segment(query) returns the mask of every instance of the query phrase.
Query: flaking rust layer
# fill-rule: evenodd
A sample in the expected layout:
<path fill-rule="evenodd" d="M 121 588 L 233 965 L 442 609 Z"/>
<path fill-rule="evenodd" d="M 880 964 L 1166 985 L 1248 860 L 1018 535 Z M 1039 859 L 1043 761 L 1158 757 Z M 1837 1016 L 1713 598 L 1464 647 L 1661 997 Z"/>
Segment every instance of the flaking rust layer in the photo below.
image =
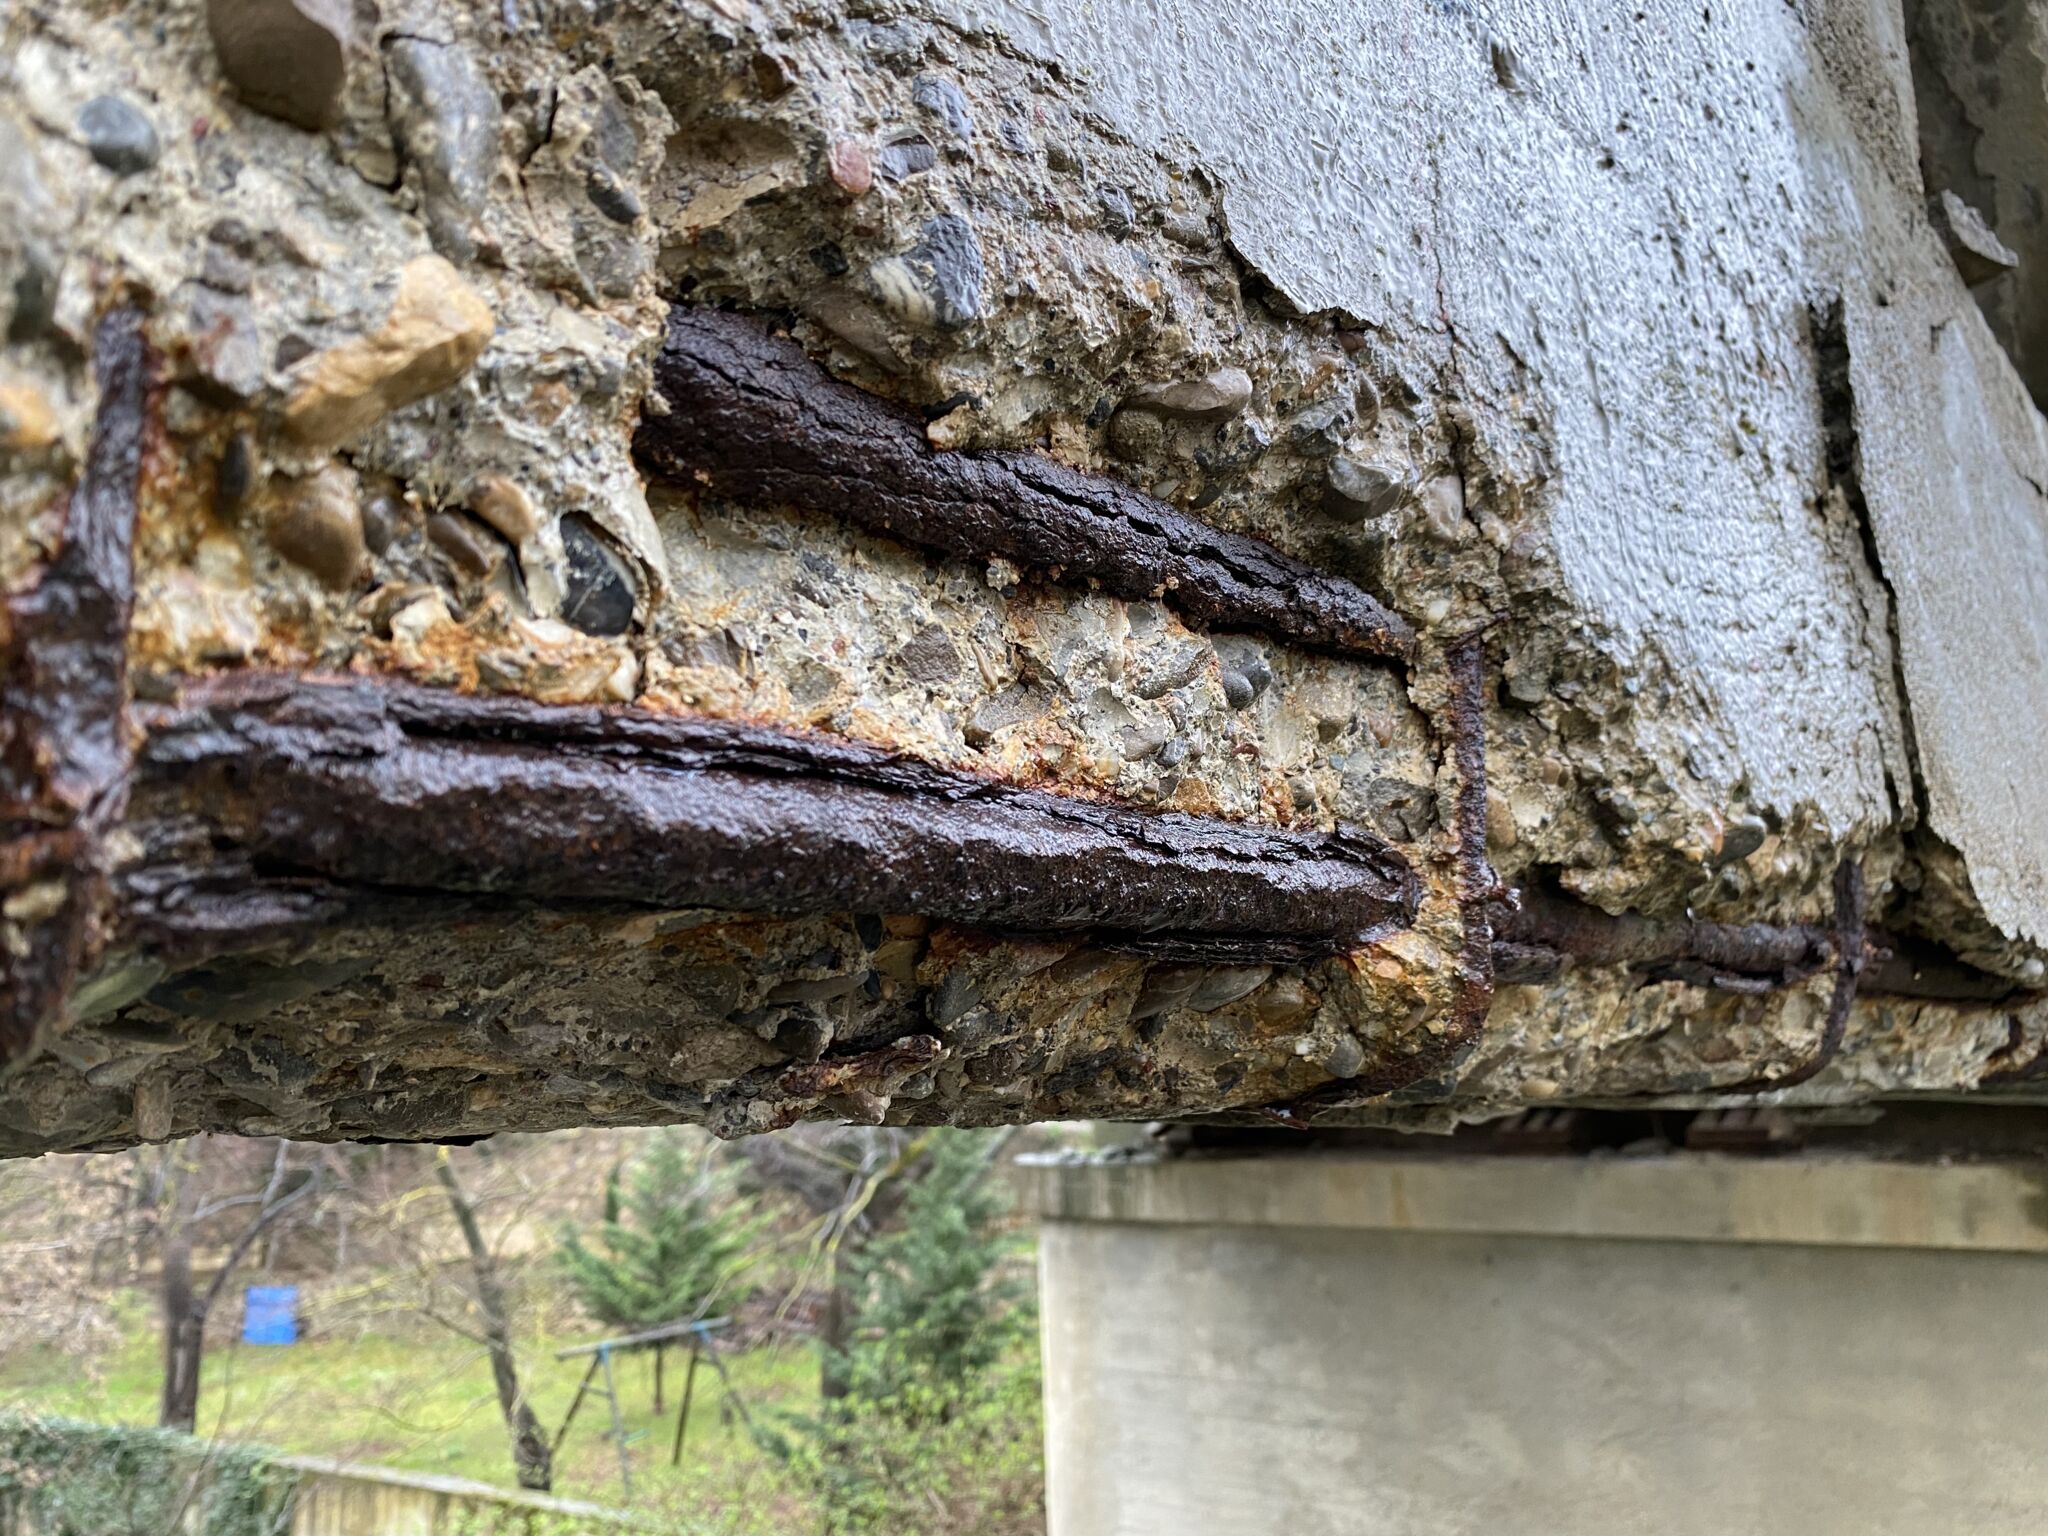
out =
<path fill-rule="evenodd" d="M 97 828 L 76 974 L 6 1054 L 0 1153 L 119 1145 L 198 1130 L 427 1137 L 573 1124 L 697 1120 L 732 1135 L 821 1114 L 924 1123 L 1232 1115 L 1288 1123 L 1485 1116 L 1533 1103 L 1780 1091 L 1811 1103 L 2027 1082 L 2048 1037 L 2039 953 L 1983 917 L 1961 862 L 1897 805 L 1830 822 L 1813 802 L 1758 802 L 1738 775 L 1677 772 L 1651 742 L 1719 733 L 1682 673 L 1614 644 L 1559 574 L 1544 393 L 1463 378 L 1437 332 L 1301 310 L 1238 253 L 1219 174 L 1182 149 L 1144 147 L 1095 111 L 1086 82 L 1028 49 L 922 12 L 760 4 L 80 3 L 14 7 L 0 22 L 0 583 L 23 613 L 65 568 L 69 509 L 112 405 L 104 316 L 132 308 L 159 376 L 135 500 L 124 739 L 145 778 L 179 708 L 254 674 L 329 678 L 850 743 L 935 773 L 1143 817 L 1217 818 L 1243 839 L 1364 835 L 1398 855 L 1416 897 L 1399 922 L 1334 956 L 1287 941 L 1232 954 L 1148 951 L 1125 910 L 1057 889 L 1010 918 L 967 900 L 986 879 L 939 856 L 906 911 L 776 911 L 773 893 L 703 894 L 399 873 L 406 833 L 352 863 L 277 836 L 236 840 L 153 780 L 134 815 Z M 800 486 L 820 461 L 769 422 L 746 465 L 732 442 L 675 454 L 703 403 L 659 388 L 658 359 L 674 325 L 735 326 L 829 382 L 943 474 L 1025 474 L 1052 512 L 1143 528 L 1084 559 L 849 503 L 859 485 Z M 1807 958 L 1774 974 L 1529 946 L 1502 902 L 1521 888 L 1662 924 L 1764 925 Z M 1834 877 L 1851 860 L 1869 889 L 1869 926 L 1898 952 L 1830 1016 L 1845 941 Z M 23 976 L 58 902 L 46 871 L 6 867 L 5 940 Z M 1853 501 L 1853 457 L 1815 452 L 1815 505 Z M 285 53 L 237 48 L 222 16 L 263 12 Z M 1826 308 L 1805 342 L 1825 394 Z M 38 638 L 17 623 L 0 639 L 12 666 Z"/>

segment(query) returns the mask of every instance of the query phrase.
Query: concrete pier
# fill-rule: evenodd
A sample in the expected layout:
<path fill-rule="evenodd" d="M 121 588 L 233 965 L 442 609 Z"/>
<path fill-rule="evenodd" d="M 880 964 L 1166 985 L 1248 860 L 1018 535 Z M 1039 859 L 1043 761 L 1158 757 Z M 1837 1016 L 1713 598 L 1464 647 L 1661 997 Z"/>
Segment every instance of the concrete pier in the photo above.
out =
<path fill-rule="evenodd" d="M 1312 1153 L 1038 1165 L 1023 1170 L 1027 1203 L 1041 1213 L 1050 1536 L 1287 1532 L 1291 1536 L 1580 1536 L 1587 1531 L 1655 1529 L 1665 1536 L 2033 1534 L 2048 1528 L 2048 1465 L 2038 1429 L 2048 1411 L 2048 1344 L 2038 1319 L 2048 1288 L 2048 1167 L 2026 1162 L 1959 1164 L 1819 1153 L 1770 1158 L 1678 1152 L 1648 1158 Z"/>

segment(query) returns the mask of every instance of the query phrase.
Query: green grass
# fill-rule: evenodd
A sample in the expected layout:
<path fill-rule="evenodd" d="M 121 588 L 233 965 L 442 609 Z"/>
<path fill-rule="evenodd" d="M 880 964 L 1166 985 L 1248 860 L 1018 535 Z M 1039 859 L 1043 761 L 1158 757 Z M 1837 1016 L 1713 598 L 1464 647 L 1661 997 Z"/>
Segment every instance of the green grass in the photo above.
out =
<path fill-rule="evenodd" d="M 511 1486 L 513 1479 L 508 1443 L 484 1351 L 456 1334 L 428 1328 L 408 1337 L 314 1338 L 285 1348 L 225 1344 L 209 1351 L 203 1374 L 198 1431 L 204 1435 Z M 651 1411 L 652 1355 L 623 1357 L 615 1365 L 631 1447 L 635 1508 L 689 1513 L 690 1531 L 744 1533 L 815 1529 L 804 1517 L 805 1499 L 757 1448 L 738 1419 L 721 1412 L 724 1394 L 709 1367 L 700 1368 L 682 1467 L 671 1471 L 668 1463 L 685 1358 L 669 1351 L 666 1411 L 658 1420 Z M 0 1361 L 0 1404 L 112 1424 L 154 1424 L 161 1369 L 154 1314 L 139 1295 L 123 1302 L 121 1343 L 92 1364 L 26 1353 Z M 728 1357 L 735 1388 L 750 1411 L 804 1410 L 815 1402 L 817 1367 L 810 1349 L 796 1344 Z M 616 1448 L 599 1434 L 610 1425 L 603 1399 L 585 1400 L 556 1464 L 555 1493 L 616 1505 L 621 1503 Z M 520 1340 L 521 1377 L 549 1434 L 559 1427 L 587 1361 L 554 1361 L 553 1349 L 581 1339 L 530 1335 Z"/>

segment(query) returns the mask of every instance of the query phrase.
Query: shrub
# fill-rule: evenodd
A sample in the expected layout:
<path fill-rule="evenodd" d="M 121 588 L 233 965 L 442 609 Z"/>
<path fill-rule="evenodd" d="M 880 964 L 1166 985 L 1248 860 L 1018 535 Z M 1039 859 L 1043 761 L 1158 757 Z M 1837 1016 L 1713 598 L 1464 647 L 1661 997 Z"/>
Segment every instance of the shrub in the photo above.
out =
<path fill-rule="evenodd" d="M 1031 1347 L 1014 1349 L 960 1390 L 940 1393 L 921 1385 L 909 1387 L 891 1406 L 849 1397 L 828 1405 L 818 1433 L 792 1437 L 789 1462 L 820 1499 L 826 1530 L 847 1536 L 874 1531 L 904 1536 L 1036 1536 L 1044 1530 L 1040 1378 L 1035 1340 Z"/>
<path fill-rule="evenodd" d="M 283 1536 L 290 1522 L 294 1476 L 269 1467 L 268 1452 L 253 1448 L 211 1445 L 167 1430 L 88 1424 L 60 1418 L 0 1413 L 0 1527 L 33 1531 L 49 1536 L 164 1536 L 175 1531 L 197 1536 Z"/>
<path fill-rule="evenodd" d="M 925 1169 L 905 1201 L 901 1228 L 860 1248 L 852 1261 L 849 1285 L 855 1300 L 854 1338 L 843 1363 L 848 1399 L 881 1406 L 905 1423 L 922 1422 L 971 1397 L 980 1378 L 1033 1323 L 1020 1285 L 998 1272 L 1014 1242 L 1002 1222 L 1008 1205 L 1001 1182 L 992 1176 L 986 1135 L 946 1130 L 932 1135 Z"/>
<path fill-rule="evenodd" d="M 1038 1370 L 1034 1311 L 1028 1291 L 1004 1269 L 1015 1242 L 1002 1221 L 1007 1207 L 1000 1181 L 991 1175 L 991 1139 L 977 1132 L 935 1131 L 929 1144 L 925 1169 L 905 1201 L 900 1229 L 869 1241 L 850 1261 L 847 1281 L 854 1310 L 852 1341 L 837 1362 L 845 1395 L 825 1401 L 816 1416 L 785 1416 L 764 1438 L 817 1492 L 832 1532 L 993 1533 L 1042 1528 Z"/>

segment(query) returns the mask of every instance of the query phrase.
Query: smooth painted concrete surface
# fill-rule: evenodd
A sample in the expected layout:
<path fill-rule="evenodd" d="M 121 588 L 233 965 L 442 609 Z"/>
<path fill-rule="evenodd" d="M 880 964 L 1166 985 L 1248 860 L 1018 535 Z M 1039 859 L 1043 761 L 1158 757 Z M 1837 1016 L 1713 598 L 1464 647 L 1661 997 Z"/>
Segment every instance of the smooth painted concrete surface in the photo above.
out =
<path fill-rule="evenodd" d="M 1368 1158 L 1189 1161 L 1148 1185 L 1143 1165 L 1060 1169 L 1061 1181 L 1029 1175 L 1032 1201 L 1064 1191 L 1044 1222 L 1041 1247 L 1050 1536 L 1287 1532 L 1289 1536 L 1544 1536 L 1652 1529 L 1664 1536 L 1997 1536 L 2048 1531 L 2048 1467 L 2038 1428 L 2048 1410 L 2048 1341 L 2039 1325 L 2048 1261 L 2019 1226 L 2033 1181 L 2019 1170 L 1936 1169 L 1915 1188 L 1925 1213 L 1890 1227 L 1900 1247 L 1856 1235 L 1841 1210 L 1866 1200 L 1883 1166 L 1839 1159 L 1781 1178 L 1798 1163 L 1679 1156 L 1665 1209 L 1584 1160 L 1473 1159 L 1466 1182 L 1402 1180 L 1417 1200 L 1401 1213 L 1379 1193 L 1350 1204 L 1327 1193 Z M 1115 1220 L 1083 1218 L 1079 1187 L 1145 1187 Z M 1267 1190 L 1274 1219 L 1238 1219 L 1253 1184 Z M 1701 1234 L 1772 1234 L 1767 1240 L 1666 1236 L 1683 1225 Z M 1984 1206 L 1975 1218 L 1935 1211 L 1950 1201 Z M 1717 1190 L 1744 1208 L 1700 1211 Z M 1767 1215 L 1769 1187 L 1788 1203 Z M 1491 1174 L 1507 1194 L 1481 1194 Z"/>

